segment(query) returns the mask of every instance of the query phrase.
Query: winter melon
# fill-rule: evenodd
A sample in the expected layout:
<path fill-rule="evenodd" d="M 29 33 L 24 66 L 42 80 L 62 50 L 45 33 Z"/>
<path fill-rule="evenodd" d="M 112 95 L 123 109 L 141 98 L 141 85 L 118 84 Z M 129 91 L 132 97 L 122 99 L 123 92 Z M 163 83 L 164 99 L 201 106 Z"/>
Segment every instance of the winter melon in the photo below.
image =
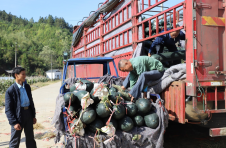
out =
<path fill-rule="evenodd" d="M 132 117 L 136 115 L 137 113 L 137 105 L 136 107 L 135 103 L 127 101 L 126 100 L 127 105 L 126 103 L 127 115 L 131 117 Z"/>
<path fill-rule="evenodd" d="M 138 126 L 143 126 L 144 124 L 144 118 L 142 116 L 138 115 L 133 118 L 134 120 L 135 125 Z"/>
<path fill-rule="evenodd" d="M 77 98 L 73 93 L 69 92 L 68 92 L 64 94 L 64 98 L 65 106 L 68 106 L 69 105 L 69 101 L 71 97 L 71 104 L 75 103 L 77 99 Z"/>
<path fill-rule="evenodd" d="M 70 87 L 70 92 L 72 92 L 76 90 L 76 86 L 74 85 Z"/>
<path fill-rule="evenodd" d="M 110 106 L 109 103 L 105 103 L 101 102 L 96 106 L 96 112 L 98 116 L 102 118 L 109 117 L 111 113 L 110 109 L 109 111 Z"/>
<path fill-rule="evenodd" d="M 152 105 L 150 101 L 147 99 L 146 99 L 140 98 L 142 99 L 138 99 L 136 102 L 136 105 L 138 109 L 138 113 L 142 115 L 146 114 L 147 113 L 151 110 Z"/>
<path fill-rule="evenodd" d="M 85 80 L 81 80 L 81 82 L 86 84 L 86 91 L 91 92 L 94 86 L 94 85 L 91 81 Z"/>
<path fill-rule="evenodd" d="M 113 90 L 109 96 L 109 98 L 112 102 L 116 103 L 118 97 L 120 102 L 120 100 L 121 100 L 118 93 L 114 91 Z"/>
<path fill-rule="evenodd" d="M 76 93 L 75 94 L 75 95 L 81 103 L 81 100 L 88 92 L 84 90 L 81 90 Z"/>
<path fill-rule="evenodd" d="M 94 109 L 90 108 L 86 108 L 86 110 L 82 113 L 81 117 L 81 121 L 86 124 L 90 124 L 92 122 L 96 119 L 96 113 Z"/>
<path fill-rule="evenodd" d="M 103 123 L 100 119 L 96 118 L 93 122 L 88 125 L 88 130 L 93 133 L 96 133 L 97 129 L 100 129 L 105 126 L 104 125 Z"/>
<path fill-rule="evenodd" d="M 147 114 L 149 115 L 144 116 L 144 120 L 146 125 L 147 126 L 153 129 L 156 129 L 158 127 L 159 123 L 159 118 L 157 114 L 155 113 L 150 113 L 152 114 Z"/>
<path fill-rule="evenodd" d="M 119 127 L 120 127 L 122 131 L 126 131 L 127 132 L 133 129 L 134 125 L 133 121 L 130 117 L 126 116 L 120 120 L 119 123 Z"/>
<path fill-rule="evenodd" d="M 115 110 L 114 115 L 113 113 L 113 118 L 117 120 L 121 119 L 125 116 L 126 112 L 125 107 L 121 104 L 113 106 L 113 110 Z"/>

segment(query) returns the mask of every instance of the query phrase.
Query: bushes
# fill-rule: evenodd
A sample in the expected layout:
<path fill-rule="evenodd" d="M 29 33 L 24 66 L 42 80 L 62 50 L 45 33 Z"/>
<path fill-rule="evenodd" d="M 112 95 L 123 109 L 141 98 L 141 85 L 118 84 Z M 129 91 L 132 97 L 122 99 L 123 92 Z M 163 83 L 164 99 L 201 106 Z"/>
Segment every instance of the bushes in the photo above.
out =
<path fill-rule="evenodd" d="M 2 80 L 0 78 L 0 93 L 5 93 L 8 88 L 14 83 L 15 83 L 15 80 L 14 79 Z M 48 78 L 44 77 L 27 77 L 26 79 L 27 83 L 31 85 L 32 84 L 40 82 L 48 82 L 49 80 Z"/>

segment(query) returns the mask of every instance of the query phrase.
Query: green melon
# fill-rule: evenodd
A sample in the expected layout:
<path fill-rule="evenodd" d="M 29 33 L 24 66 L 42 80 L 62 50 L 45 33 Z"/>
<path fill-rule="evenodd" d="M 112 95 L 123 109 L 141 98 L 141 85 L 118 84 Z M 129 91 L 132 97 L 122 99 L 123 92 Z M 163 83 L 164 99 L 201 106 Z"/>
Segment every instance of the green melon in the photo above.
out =
<path fill-rule="evenodd" d="M 156 129 L 158 127 L 159 123 L 159 118 L 157 114 L 155 113 L 150 113 L 152 114 L 147 114 L 149 115 L 144 116 L 144 120 L 146 125 L 147 126 L 153 129 Z"/>
<path fill-rule="evenodd" d="M 84 90 L 81 90 L 76 93 L 75 94 L 75 95 L 81 103 L 81 100 L 88 92 Z"/>
<path fill-rule="evenodd" d="M 76 103 L 77 98 L 73 93 L 69 92 L 68 92 L 64 94 L 64 98 L 65 106 L 68 106 L 69 105 L 69 101 L 71 97 L 71 104 Z"/>
<path fill-rule="evenodd" d="M 91 92 L 94 86 L 94 85 L 91 81 L 85 80 L 81 80 L 81 82 L 86 84 L 86 91 Z"/>
<path fill-rule="evenodd" d="M 126 131 L 127 132 L 133 129 L 134 125 L 133 121 L 130 117 L 126 116 L 120 120 L 119 123 L 119 127 L 120 127 L 122 131 Z"/>
<path fill-rule="evenodd" d="M 143 126 L 144 124 L 144 118 L 142 116 L 138 115 L 133 118 L 134 120 L 135 125 L 138 126 Z"/>
<path fill-rule="evenodd" d="M 121 97 L 128 101 L 131 101 L 131 98 L 127 92 L 118 91 L 120 97 Z"/>
<path fill-rule="evenodd" d="M 112 84 L 114 85 L 111 86 L 115 88 L 119 91 L 123 91 L 124 90 L 120 87 L 122 86 L 116 85 Z"/>
<path fill-rule="evenodd" d="M 86 108 L 86 109 L 83 113 L 81 117 L 81 121 L 86 124 L 90 124 L 92 122 L 96 119 L 96 113 L 94 109 L 90 108 Z M 83 111 L 80 111 L 80 115 L 81 113 Z"/>
<path fill-rule="evenodd" d="M 77 110 L 75 106 L 73 105 L 72 104 L 68 110 L 71 111 L 76 111 Z"/>
<path fill-rule="evenodd" d="M 88 130 L 93 133 L 96 133 L 97 128 L 98 129 L 102 129 L 100 128 L 104 127 L 104 125 L 102 121 L 100 119 L 96 118 L 93 122 L 88 125 Z"/>
<path fill-rule="evenodd" d="M 121 119 L 125 116 L 126 112 L 125 107 L 121 104 L 113 106 L 113 110 L 116 110 L 113 115 L 113 118 L 117 120 Z"/>
<path fill-rule="evenodd" d="M 90 94 L 91 98 L 93 99 L 95 104 L 97 104 L 101 101 L 100 100 L 99 98 L 94 96 L 93 93 L 94 93 L 94 89 L 93 88 Z"/>
<path fill-rule="evenodd" d="M 113 87 L 112 86 L 109 90 L 109 92 L 117 92 L 117 89 Z"/>
<path fill-rule="evenodd" d="M 143 115 L 144 114 L 148 113 L 151 109 L 152 105 L 150 101 L 147 99 L 146 99 L 140 98 L 142 99 L 138 99 L 136 102 L 136 105 L 138 109 L 138 113 Z"/>
<path fill-rule="evenodd" d="M 126 104 L 127 111 L 127 115 L 131 117 L 135 116 L 137 113 L 137 106 L 135 105 L 136 104 L 129 101 L 127 101 L 125 102 L 129 104 Z"/>
<path fill-rule="evenodd" d="M 116 103 L 117 99 L 117 95 L 118 96 L 120 95 L 116 92 L 112 91 L 111 94 L 110 96 L 109 94 L 109 98 L 112 102 Z M 121 99 L 120 97 L 118 101 L 122 100 Z"/>
<path fill-rule="evenodd" d="M 96 112 L 98 116 L 102 118 L 109 117 L 111 113 L 110 109 L 109 111 L 110 106 L 109 103 L 105 103 L 101 102 L 97 104 L 99 105 L 96 106 Z"/>
<path fill-rule="evenodd" d="M 113 125 L 115 128 L 116 130 L 118 128 L 118 124 L 116 120 L 113 118 L 111 118 L 111 120 L 109 124 Z M 101 121 L 103 121 L 104 125 L 106 125 L 106 123 L 108 120 L 108 118 L 105 118 Z"/>
<path fill-rule="evenodd" d="M 74 85 L 70 87 L 70 92 L 72 92 L 76 90 L 76 86 Z"/>

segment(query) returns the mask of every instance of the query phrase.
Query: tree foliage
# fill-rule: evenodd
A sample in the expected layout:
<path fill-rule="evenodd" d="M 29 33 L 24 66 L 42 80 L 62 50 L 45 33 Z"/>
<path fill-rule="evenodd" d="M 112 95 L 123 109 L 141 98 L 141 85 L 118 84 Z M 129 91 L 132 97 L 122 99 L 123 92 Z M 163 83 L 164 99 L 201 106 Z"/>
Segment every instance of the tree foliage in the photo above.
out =
<path fill-rule="evenodd" d="M 50 53 L 54 54 L 53 63 L 54 61 L 53 68 L 62 68 L 63 55 L 63 51 L 69 51 L 71 44 L 71 40 L 70 40 L 73 29 L 73 26 L 69 25 L 63 18 L 54 17 L 50 15 L 47 17 L 40 17 L 39 21 L 35 23 L 32 17 L 29 21 L 27 19 L 13 15 L 10 13 L 8 14 L 4 11 L 0 11 L 0 67 L 7 69 L 11 69 L 14 67 L 15 59 L 15 48 L 17 51 L 17 65 L 21 65 L 26 68 L 29 75 L 42 75 L 45 71 L 49 69 L 51 65 L 48 63 L 51 59 Z M 46 54 L 46 57 L 41 55 Z"/>

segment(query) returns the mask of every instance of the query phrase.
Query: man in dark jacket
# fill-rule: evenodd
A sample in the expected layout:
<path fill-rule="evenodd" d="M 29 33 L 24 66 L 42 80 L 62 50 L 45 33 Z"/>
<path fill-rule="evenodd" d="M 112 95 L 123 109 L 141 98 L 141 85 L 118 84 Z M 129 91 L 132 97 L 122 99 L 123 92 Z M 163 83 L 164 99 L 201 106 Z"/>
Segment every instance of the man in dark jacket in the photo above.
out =
<path fill-rule="evenodd" d="M 17 67 L 13 69 L 13 78 L 14 76 L 16 82 L 11 86 L 7 89 L 5 96 L 5 112 L 7 116 L 9 123 L 11 126 L 11 137 L 9 145 L 9 148 L 19 148 L 22 130 L 24 129 L 25 134 L 26 138 L 26 147 L 29 148 L 36 148 L 36 143 L 34 139 L 33 124 L 35 124 L 37 121 L 35 117 L 35 109 L 31 92 L 31 89 L 29 85 L 24 83 L 25 81 L 26 76 L 26 72 L 24 68 L 20 67 Z"/>

